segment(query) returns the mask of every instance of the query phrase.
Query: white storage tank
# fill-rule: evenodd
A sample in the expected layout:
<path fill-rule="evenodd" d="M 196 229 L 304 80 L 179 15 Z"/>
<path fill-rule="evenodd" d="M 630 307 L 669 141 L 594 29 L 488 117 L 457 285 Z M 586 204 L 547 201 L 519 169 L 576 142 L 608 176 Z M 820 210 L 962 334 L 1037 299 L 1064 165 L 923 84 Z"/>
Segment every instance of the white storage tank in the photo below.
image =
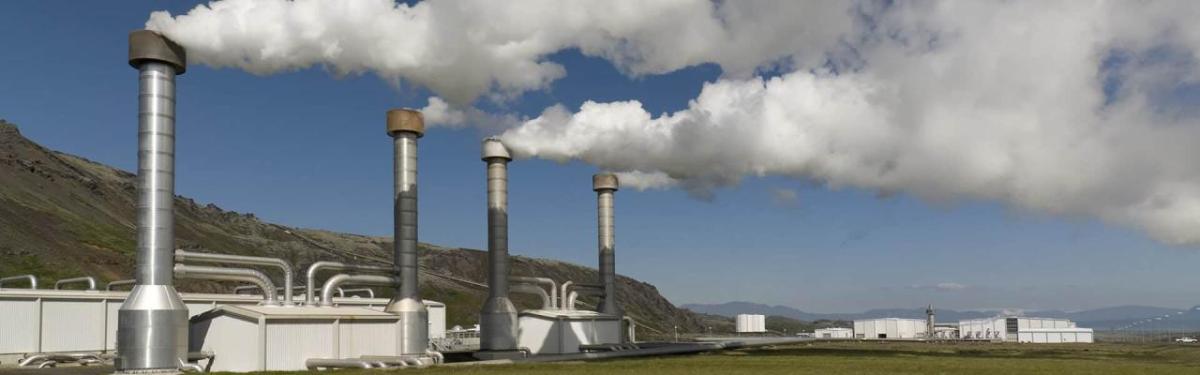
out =
<path fill-rule="evenodd" d="M 580 345 L 603 344 L 615 344 L 621 342 L 621 322 L 619 317 L 585 310 L 527 310 L 519 313 L 518 346 L 529 349 L 532 354 L 555 354 L 578 353 Z"/>
<path fill-rule="evenodd" d="M 757 314 L 739 314 L 735 316 L 735 331 L 738 333 L 761 333 L 766 332 L 765 323 L 765 315 Z"/>

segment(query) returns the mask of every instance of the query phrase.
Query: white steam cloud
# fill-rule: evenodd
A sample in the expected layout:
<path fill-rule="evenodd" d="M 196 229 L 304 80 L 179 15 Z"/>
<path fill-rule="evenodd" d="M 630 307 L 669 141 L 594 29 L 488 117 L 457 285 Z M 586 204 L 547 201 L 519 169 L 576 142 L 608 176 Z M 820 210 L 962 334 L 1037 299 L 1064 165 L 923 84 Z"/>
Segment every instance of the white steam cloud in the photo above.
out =
<path fill-rule="evenodd" d="M 433 122 L 449 126 L 487 122 L 512 125 L 501 136 L 517 156 L 583 161 L 621 174 L 623 185 L 641 188 L 679 187 L 701 196 L 750 176 L 779 175 L 889 193 L 906 192 L 929 200 L 990 199 L 1029 211 L 1094 217 L 1143 230 L 1167 244 L 1200 245 L 1200 158 L 1200 29 L 1200 1 L 909 1 L 881 2 L 721 1 L 429 1 L 410 6 L 383 0 L 343 1 L 225 0 L 195 8 L 186 15 L 153 14 L 146 25 L 185 45 L 193 62 L 266 74 L 322 65 L 336 74 L 374 73 L 386 79 L 419 84 L 438 94 L 425 109 Z M 699 64 L 716 63 L 726 75 L 706 86 L 684 111 L 655 116 L 635 100 L 607 103 L 587 102 L 578 109 L 553 106 L 534 119 L 486 114 L 467 107 L 481 95 L 507 101 L 520 92 L 544 89 L 568 72 L 546 56 L 571 47 L 607 59 L 632 76 L 664 73 Z"/>
<path fill-rule="evenodd" d="M 253 73 L 268 74 L 322 65 L 339 75 L 371 72 L 389 80 L 401 79 L 424 86 L 455 104 L 466 105 L 482 94 L 493 93 L 503 97 L 524 91 L 542 89 L 567 73 L 562 66 L 546 59 L 547 55 L 566 49 L 577 48 L 587 55 L 605 57 L 632 75 L 664 73 L 700 63 L 717 62 L 728 72 L 747 75 L 805 47 L 823 48 L 851 25 L 843 6 L 818 6 L 789 1 L 774 3 L 731 2 L 719 6 L 699 0 L 616 0 L 612 1 L 554 0 L 495 1 L 485 0 L 424 1 L 411 6 L 387 0 L 224 0 L 198 6 L 184 15 L 173 16 L 165 11 L 152 13 L 145 28 L 158 31 L 187 48 L 190 62 L 219 67 L 236 67 Z M 766 33 L 788 33 L 788 38 L 762 38 Z"/>

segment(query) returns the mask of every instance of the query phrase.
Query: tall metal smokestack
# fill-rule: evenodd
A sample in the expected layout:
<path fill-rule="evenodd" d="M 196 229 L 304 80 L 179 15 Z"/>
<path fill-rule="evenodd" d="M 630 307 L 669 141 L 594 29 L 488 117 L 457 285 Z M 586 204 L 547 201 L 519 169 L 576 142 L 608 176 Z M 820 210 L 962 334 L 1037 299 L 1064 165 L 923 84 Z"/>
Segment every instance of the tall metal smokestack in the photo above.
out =
<path fill-rule="evenodd" d="M 599 280 L 604 289 L 604 296 L 599 305 L 597 310 L 602 313 L 614 315 L 622 315 L 623 313 L 616 299 L 615 247 L 614 224 L 614 193 L 618 190 L 619 182 L 616 175 L 607 173 L 593 175 L 593 190 L 598 194 L 598 222 L 599 264 Z"/>
<path fill-rule="evenodd" d="M 489 264 L 489 296 L 481 311 L 481 332 L 480 349 L 486 352 L 510 352 L 517 349 L 517 310 L 509 298 L 508 213 L 507 164 L 511 159 L 509 152 L 498 138 L 488 138 L 482 141 L 482 159 L 487 165 L 488 256 Z M 480 353 L 480 357 L 489 357 L 488 353 Z"/>
<path fill-rule="evenodd" d="M 417 246 L 418 242 L 417 140 L 424 134 L 423 115 L 419 112 L 407 108 L 387 111 L 387 130 L 394 143 L 394 260 L 395 272 L 401 282 L 385 311 L 400 315 L 402 322 L 401 342 L 399 350 L 401 355 L 424 355 L 428 347 L 428 313 L 419 295 Z"/>
<path fill-rule="evenodd" d="M 927 336 L 931 338 L 936 337 L 935 326 L 936 328 L 935 311 L 932 305 L 933 304 L 929 304 L 926 311 L 927 315 Z"/>
<path fill-rule="evenodd" d="M 187 355 L 188 310 L 173 286 L 174 212 L 175 77 L 186 71 L 186 54 L 182 47 L 152 31 L 140 30 L 129 34 L 129 64 L 139 70 L 139 119 L 137 229 L 137 255 L 136 284 L 119 310 L 116 366 L 117 372 L 175 372 Z"/>

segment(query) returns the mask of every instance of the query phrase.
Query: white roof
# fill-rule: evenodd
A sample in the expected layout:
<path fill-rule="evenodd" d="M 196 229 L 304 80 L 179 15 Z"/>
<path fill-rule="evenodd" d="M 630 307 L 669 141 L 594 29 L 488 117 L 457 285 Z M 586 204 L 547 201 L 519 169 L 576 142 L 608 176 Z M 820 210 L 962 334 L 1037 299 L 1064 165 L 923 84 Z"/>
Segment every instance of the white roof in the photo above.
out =
<path fill-rule="evenodd" d="M 253 319 L 263 318 L 268 320 L 279 319 L 352 319 L 375 320 L 397 320 L 401 318 L 397 315 L 365 308 L 353 307 L 319 307 L 299 306 L 287 307 L 281 306 L 217 305 L 213 309 L 192 318 L 192 320 L 198 320 L 211 319 L 217 316 L 225 314 Z"/>
<path fill-rule="evenodd" d="M 520 312 L 519 316 L 534 316 L 553 319 L 582 320 L 616 320 L 620 319 L 618 316 L 605 314 L 588 310 L 527 310 Z"/>

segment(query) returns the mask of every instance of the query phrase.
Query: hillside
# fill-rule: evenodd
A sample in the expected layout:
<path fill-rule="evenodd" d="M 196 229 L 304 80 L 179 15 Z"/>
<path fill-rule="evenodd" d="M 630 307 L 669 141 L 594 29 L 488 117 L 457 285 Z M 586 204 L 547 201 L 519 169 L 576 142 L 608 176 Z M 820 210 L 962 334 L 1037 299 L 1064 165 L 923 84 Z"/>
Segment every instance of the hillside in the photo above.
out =
<path fill-rule="evenodd" d="M 0 119 L 0 257 L 0 275 L 35 273 L 45 283 L 69 276 L 92 275 L 104 281 L 131 278 L 134 266 L 136 175 L 87 160 L 45 148 L 21 136 L 16 126 Z M 177 248 L 283 258 L 301 270 L 316 260 L 336 260 L 382 264 L 390 259 L 391 239 L 288 227 L 261 221 L 253 215 L 224 210 L 213 204 L 201 204 L 184 197 L 175 197 Z M 479 285 L 486 282 L 486 253 L 478 250 L 449 248 L 419 244 L 422 297 L 447 303 L 449 324 L 470 325 L 477 321 L 478 310 L 487 291 Z M 651 285 L 619 275 L 619 296 L 628 313 L 648 328 L 639 335 L 648 336 L 652 331 L 669 332 L 674 324 L 687 331 L 698 332 L 704 328 L 698 315 L 674 306 Z M 549 277 L 559 281 L 591 282 L 597 278 L 595 269 L 552 260 L 515 257 L 512 261 L 512 274 Z M 178 280 L 180 291 L 211 291 L 230 287 L 216 283 Z M 533 297 L 514 295 L 516 303 L 523 308 L 536 306 Z"/>

